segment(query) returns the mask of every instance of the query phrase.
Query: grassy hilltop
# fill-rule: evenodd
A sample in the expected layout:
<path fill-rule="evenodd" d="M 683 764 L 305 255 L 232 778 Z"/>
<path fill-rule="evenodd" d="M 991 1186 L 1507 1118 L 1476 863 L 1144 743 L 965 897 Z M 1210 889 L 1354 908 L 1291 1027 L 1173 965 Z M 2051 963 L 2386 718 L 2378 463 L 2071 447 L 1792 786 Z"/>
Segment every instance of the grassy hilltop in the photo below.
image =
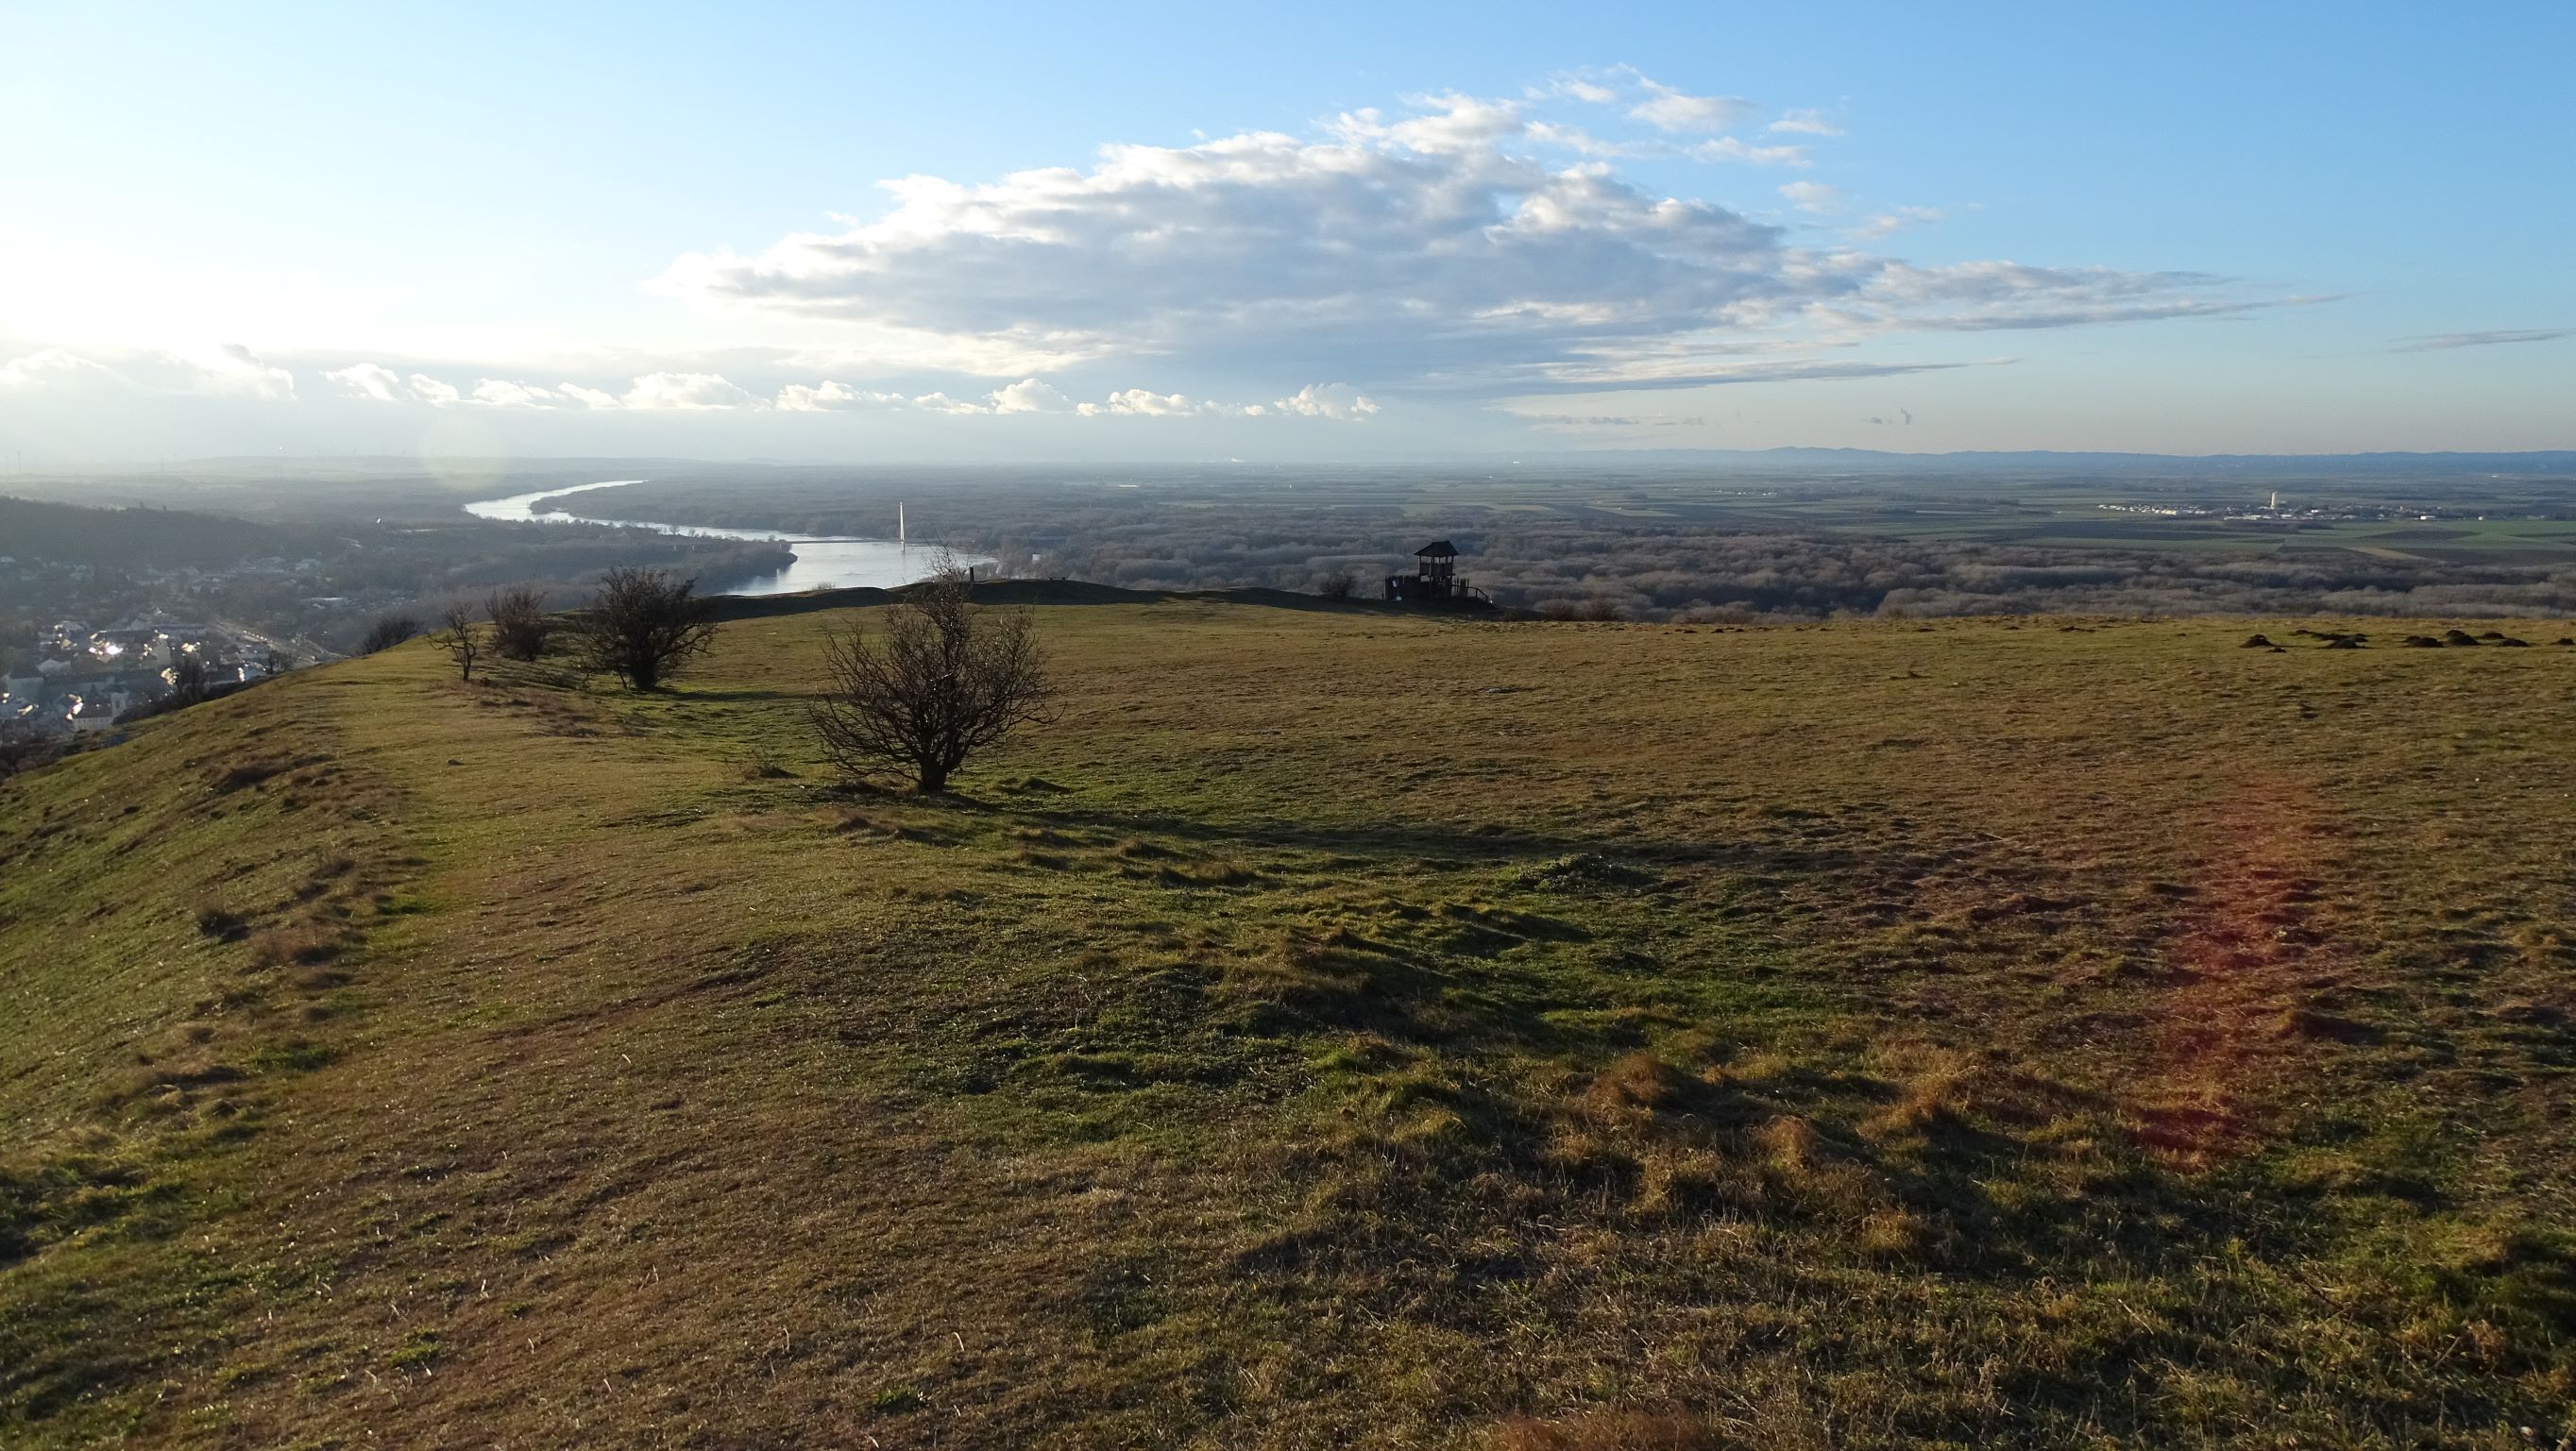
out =
<path fill-rule="evenodd" d="M 2524 1445 L 2575 1431 L 2576 657 L 2557 622 L 2506 624 L 2540 648 L 2479 649 L 2323 648 L 2294 623 L 1986 621 L 1758 629 L 1472 623 L 1174 597 L 1041 609 L 1067 690 L 1063 721 L 968 767 L 953 801 L 835 791 L 803 725 L 821 616 L 747 618 L 676 691 L 637 699 L 512 666 L 465 686 L 426 644 L 278 681 L 0 788 L 0 1412 L 0 1443 L 244 1446 L 1245 1446 Z"/>

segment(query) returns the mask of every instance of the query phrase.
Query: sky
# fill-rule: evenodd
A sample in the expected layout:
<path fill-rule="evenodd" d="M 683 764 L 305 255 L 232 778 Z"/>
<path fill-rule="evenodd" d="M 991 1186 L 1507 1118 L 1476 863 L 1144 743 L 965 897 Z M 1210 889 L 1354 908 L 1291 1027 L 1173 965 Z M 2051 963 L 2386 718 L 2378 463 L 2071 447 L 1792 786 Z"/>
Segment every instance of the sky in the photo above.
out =
<path fill-rule="evenodd" d="M 225 455 L 670 455 L 852 462 L 1383 458 L 1649 448 L 2090 449 L 2184 453 L 2576 448 L 2576 87 L 2576 7 L 2562 3 L 2190 5 L 1305 4 L 1295 7 L 0 4 L 0 469 Z"/>

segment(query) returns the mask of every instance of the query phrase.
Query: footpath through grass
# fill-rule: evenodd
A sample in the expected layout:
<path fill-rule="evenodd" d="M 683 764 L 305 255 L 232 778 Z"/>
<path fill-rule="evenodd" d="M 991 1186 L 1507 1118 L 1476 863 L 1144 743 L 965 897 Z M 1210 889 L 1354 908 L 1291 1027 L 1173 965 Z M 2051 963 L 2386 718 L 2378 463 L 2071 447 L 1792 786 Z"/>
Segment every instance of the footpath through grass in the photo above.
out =
<path fill-rule="evenodd" d="M 2248 622 L 1979 622 L 1766 629 L 1460 623 L 1184 599 L 1042 610 L 1067 689 L 1063 722 L 968 767 L 955 800 L 844 792 L 825 776 L 804 724 L 822 617 L 745 620 L 677 691 L 634 699 L 527 667 L 462 686 L 425 645 L 277 682 L 0 789 L 0 1428 L 9 1445 L 1263 1446 L 2524 1445 L 2576 1430 L 2576 1148 L 2566 1128 L 2576 1050 L 2576 648 L 2540 648 L 2340 649 L 2262 621 L 2287 652 L 2242 648 Z"/>

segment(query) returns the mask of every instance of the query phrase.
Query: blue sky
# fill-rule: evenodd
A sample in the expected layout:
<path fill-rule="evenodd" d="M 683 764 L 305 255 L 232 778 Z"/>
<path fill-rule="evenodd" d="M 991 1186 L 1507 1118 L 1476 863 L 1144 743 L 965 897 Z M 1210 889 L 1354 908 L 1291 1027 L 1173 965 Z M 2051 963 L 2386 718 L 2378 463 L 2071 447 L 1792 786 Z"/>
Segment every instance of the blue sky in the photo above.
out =
<path fill-rule="evenodd" d="M 849 7 L 97 5 L 0 9 L 0 452 L 48 461 L 247 452 L 651 452 L 830 459 L 1283 458 L 1634 447 L 2110 448 L 2177 452 L 2576 447 L 2576 105 L 2563 81 L 2576 7 L 2484 6 L 1625 6 L 984 7 L 959 13 Z"/>

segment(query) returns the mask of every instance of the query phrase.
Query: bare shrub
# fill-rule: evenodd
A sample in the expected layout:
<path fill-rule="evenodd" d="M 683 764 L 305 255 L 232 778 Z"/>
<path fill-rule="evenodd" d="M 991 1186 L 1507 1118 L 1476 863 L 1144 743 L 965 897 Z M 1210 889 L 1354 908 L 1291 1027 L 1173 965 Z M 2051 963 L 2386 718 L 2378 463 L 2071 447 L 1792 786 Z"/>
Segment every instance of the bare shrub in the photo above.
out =
<path fill-rule="evenodd" d="M 695 580 L 679 580 L 659 570 L 622 567 L 606 571 L 599 592 L 577 623 L 581 664 L 592 672 L 612 674 L 633 690 L 656 690 L 686 662 L 711 647 L 717 627 L 712 600 L 695 594 Z"/>
<path fill-rule="evenodd" d="M 1346 600 L 1352 597 L 1357 587 L 1357 577 L 1347 568 L 1326 575 L 1317 584 L 1316 593 L 1323 598 L 1330 600 Z"/>
<path fill-rule="evenodd" d="M 459 667 L 461 679 L 471 682 L 474 665 L 481 650 L 473 605 L 460 599 L 447 604 L 441 616 L 442 626 L 433 641 L 446 651 Z"/>
<path fill-rule="evenodd" d="M 970 754 L 1024 725 L 1045 723 L 1054 691 L 1029 613 L 977 608 L 963 575 L 949 571 L 911 591 L 886 611 L 881 638 L 872 638 L 861 623 L 825 641 L 829 685 L 812 718 L 827 755 L 842 774 L 856 780 L 890 767 L 908 770 L 922 793 L 938 793 Z"/>
<path fill-rule="evenodd" d="M 359 653 L 363 655 L 377 653 L 401 644 L 420 635 L 422 628 L 417 618 L 406 613 L 394 612 L 378 616 L 369 626 L 360 643 Z"/>
<path fill-rule="evenodd" d="M 0 781 L 45 764 L 54 756 L 57 743 L 28 723 L 13 720 L 0 723 Z"/>
<path fill-rule="evenodd" d="M 485 600 L 484 611 L 491 625 L 493 651 L 507 659 L 531 663 L 544 654 L 556 623 L 546 612 L 547 594 L 538 586 L 523 584 L 493 590 Z"/>
<path fill-rule="evenodd" d="M 226 941 L 237 940 L 247 933 L 247 920 L 220 899 L 211 895 L 198 899 L 192 910 L 197 927 L 202 934 Z"/>

